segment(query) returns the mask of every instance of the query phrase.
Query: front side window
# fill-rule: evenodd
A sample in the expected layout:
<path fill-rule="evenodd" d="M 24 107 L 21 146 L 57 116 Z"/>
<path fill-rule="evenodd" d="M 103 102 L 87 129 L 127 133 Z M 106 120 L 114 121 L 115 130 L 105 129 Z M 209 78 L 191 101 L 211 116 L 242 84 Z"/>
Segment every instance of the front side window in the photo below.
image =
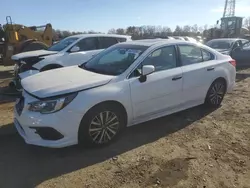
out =
<path fill-rule="evenodd" d="M 101 49 L 105 49 L 117 43 L 119 42 L 115 39 L 117 38 L 109 37 L 99 37 L 100 50 Z"/>
<path fill-rule="evenodd" d="M 202 56 L 201 49 L 195 46 L 187 45 L 179 45 L 179 48 L 181 60 L 183 66 L 188 65 L 189 65 L 202 62 L 203 60 Z"/>
<path fill-rule="evenodd" d="M 101 52 L 86 63 L 81 66 L 83 68 L 90 71 L 102 74 L 113 75 L 117 75 L 121 74 L 129 68 L 133 63 L 133 62 L 148 48 L 144 46 L 130 45 L 119 45 L 110 48 Z"/>
<path fill-rule="evenodd" d="M 174 68 L 177 66 L 175 50 L 175 46 L 168 46 L 156 50 L 149 55 L 142 63 L 142 65 L 153 65 L 155 68 L 155 72 L 169 69 Z"/>
<path fill-rule="evenodd" d="M 80 51 L 89 51 L 98 49 L 98 43 L 97 38 L 93 37 L 89 38 L 85 38 L 78 42 L 76 45 L 77 46 L 80 48 Z"/>
<path fill-rule="evenodd" d="M 48 48 L 49 51 L 61 51 L 70 45 L 74 42 L 80 38 L 77 37 L 68 37 L 70 38 L 66 38 L 62 40 Z"/>

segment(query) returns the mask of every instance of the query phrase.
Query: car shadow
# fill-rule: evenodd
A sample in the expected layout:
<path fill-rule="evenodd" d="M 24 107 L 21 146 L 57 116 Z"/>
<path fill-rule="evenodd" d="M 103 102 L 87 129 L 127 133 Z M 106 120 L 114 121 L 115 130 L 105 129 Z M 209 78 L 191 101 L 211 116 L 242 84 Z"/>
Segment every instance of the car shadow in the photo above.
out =
<path fill-rule="evenodd" d="M 47 180 L 99 163 L 112 158 L 116 156 L 139 147 L 156 141 L 182 129 L 212 112 L 213 110 L 204 108 L 202 105 L 194 108 L 168 116 L 147 122 L 127 129 L 120 139 L 107 147 L 96 149 L 84 149 L 76 146 L 60 149 L 51 149 L 26 145 L 20 136 L 16 132 L 13 124 L 3 125 L 0 129 L 0 187 L 26 187 L 24 188 L 34 187 Z"/>

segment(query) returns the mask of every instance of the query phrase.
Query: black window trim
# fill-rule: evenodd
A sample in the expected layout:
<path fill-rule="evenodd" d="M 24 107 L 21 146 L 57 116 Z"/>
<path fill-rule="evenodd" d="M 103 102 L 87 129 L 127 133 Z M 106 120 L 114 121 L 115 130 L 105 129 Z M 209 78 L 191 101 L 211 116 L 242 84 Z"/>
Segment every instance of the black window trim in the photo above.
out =
<path fill-rule="evenodd" d="M 168 45 L 164 45 L 151 50 L 152 51 L 148 52 L 146 56 L 132 69 L 126 77 L 126 79 L 137 78 L 140 76 L 131 76 L 134 72 L 143 62 L 149 55 L 155 51 L 165 47 L 173 46 L 175 48 L 176 62 L 176 66 L 175 68 L 181 67 L 181 65 L 179 53 L 178 48 L 176 44 L 166 44 Z M 166 70 L 170 70 L 172 69 L 168 69 Z"/>

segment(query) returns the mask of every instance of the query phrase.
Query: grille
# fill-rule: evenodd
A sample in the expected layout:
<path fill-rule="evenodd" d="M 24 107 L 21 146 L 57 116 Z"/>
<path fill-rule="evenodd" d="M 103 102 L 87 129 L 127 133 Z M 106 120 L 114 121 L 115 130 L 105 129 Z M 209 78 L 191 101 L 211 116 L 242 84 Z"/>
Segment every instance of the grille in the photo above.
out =
<path fill-rule="evenodd" d="M 18 114 L 20 116 L 24 107 L 24 97 L 20 97 L 22 98 L 19 98 L 19 100 L 16 104 L 15 107 Z"/>

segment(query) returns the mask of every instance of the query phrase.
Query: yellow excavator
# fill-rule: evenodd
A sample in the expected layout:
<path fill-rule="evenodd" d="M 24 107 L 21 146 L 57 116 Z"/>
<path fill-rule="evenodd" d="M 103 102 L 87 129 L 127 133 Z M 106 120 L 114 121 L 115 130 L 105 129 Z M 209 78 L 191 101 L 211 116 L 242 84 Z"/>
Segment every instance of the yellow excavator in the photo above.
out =
<path fill-rule="evenodd" d="M 3 26 L 0 25 L 0 64 L 2 64 L 5 66 L 10 66 L 15 64 L 11 58 L 11 56 L 18 53 L 36 50 L 47 49 L 48 47 L 52 45 L 52 40 L 53 36 L 52 31 L 52 25 L 48 23 L 48 24 L 40 26 L 34 26 L 28 27 L 18 24 L 13 24 L 10 16 L 6 16 L 6 21 L 7 23 Z"/>

